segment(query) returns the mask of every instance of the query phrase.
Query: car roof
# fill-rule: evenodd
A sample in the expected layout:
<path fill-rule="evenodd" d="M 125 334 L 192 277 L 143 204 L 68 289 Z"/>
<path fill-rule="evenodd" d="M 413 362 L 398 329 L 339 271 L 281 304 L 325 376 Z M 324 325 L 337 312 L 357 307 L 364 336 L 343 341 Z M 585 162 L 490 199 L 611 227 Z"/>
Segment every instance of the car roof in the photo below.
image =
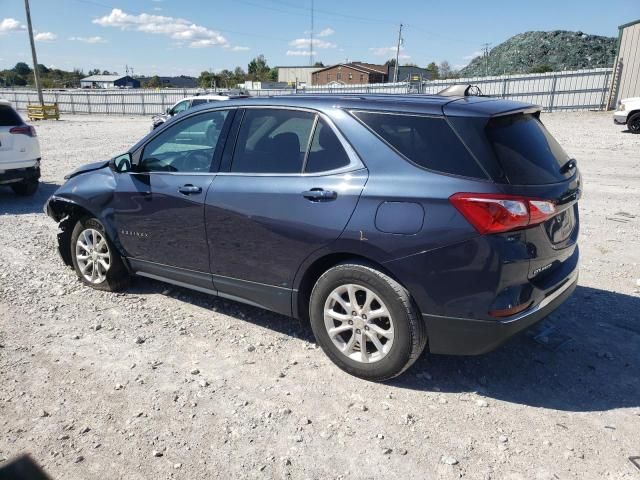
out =
<path fill-rule="evenodd" d="M 8 100 L 1 98 L 0 99 L 0 104 L 5 105 L 11 106 L 11 102 Z"/>
<path fill-rule="evenodd" d="M 233 98 L 229 100 L 236 106 L 268 106 L 309 108 L 319 110 L 341 109 L 352 110 L 369 110 L 436 115 L 443 115 L 444 107 L 447 106 L 447 114 L 482 116 L 490 116 L 512 111 L 537 110 L 541 108 L 531 104 L 511 101 L 488 97 L 473 96 L 459 97 L 432 95 L 410 94 L 292 94 L 288 95 Z M 195 107 L 201 109 L 212 108 L 211 104 Z"/>

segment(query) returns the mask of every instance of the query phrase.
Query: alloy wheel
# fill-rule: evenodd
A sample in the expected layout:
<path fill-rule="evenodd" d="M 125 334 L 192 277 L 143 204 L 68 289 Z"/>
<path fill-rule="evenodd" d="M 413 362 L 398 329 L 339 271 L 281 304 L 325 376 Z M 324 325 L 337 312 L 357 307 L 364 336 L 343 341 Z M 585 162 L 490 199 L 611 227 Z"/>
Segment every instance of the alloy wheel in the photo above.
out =
<path fill-rule="evenodd" d="M 380 297 L 371 290 L 363 286 L 355 284 L 344 284 L 334 289 L 327 298 L 324 308 L 324 322 L 327 333 L 332 342 L 342 354 L 355 361 L 363 363 L 371 363 L 379 361 L 389 353 L 392 347 L 394 338 L 394 324 L 390 312 Z"/>
<path fill-rule="evenodd" d="M 99 284 L 105 281 L 107 273 L 111 265 L 111 256 L 107 242 L 102 233 L 95 229 L 89 228 L 82 231 L 78 237 L 75 249 L 76 258 L 79 269 L 85 280 L 93 284 Z"/>

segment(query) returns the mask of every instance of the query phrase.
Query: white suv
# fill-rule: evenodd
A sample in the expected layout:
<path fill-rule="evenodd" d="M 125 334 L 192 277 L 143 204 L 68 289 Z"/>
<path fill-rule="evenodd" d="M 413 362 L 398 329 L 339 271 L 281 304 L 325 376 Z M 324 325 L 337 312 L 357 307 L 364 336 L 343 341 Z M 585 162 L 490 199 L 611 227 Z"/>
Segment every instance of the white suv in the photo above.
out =
<path fill-rule="evenodd" d="M 8 101 L 0 99 L 0 185 L 9 185 L 16 194 L 25 196 L 32 195 L 37 191 L 40 175 L 40 165 L 41 157 L 39 144 L 34 127 L 24 123 L 21 117 L 12 107 Z"/>
<path fill-rule="evenodd" d="M 619 124 L 626 124 L 629 131 L 633 133 L 640 133 L 640 97 L 625 98 L 619 102 L 617 110 L 614 113 L 614 123 Z"/>

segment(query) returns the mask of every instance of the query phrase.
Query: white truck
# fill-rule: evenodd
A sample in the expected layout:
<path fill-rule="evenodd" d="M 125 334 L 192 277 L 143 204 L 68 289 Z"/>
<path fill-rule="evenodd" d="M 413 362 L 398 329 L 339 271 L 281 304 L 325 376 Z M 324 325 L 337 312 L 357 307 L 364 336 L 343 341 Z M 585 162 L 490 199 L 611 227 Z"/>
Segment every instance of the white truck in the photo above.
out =
<path fill-rule="evenodd" d="M 16 194 L 24 196 L 31 196 L 37 191 L 39 183 L 41 154 L 39 144 L 34 127 L 25 123 L 22 118 L 12 107 L 9 101 L 0 99 L 0 186 L 7 185 L 11 187 Z"/>
<path fill-rule="evenodd" d="M 614 123 L 622 125 L 626 125 L 629 131 L 636 134 L 640 133 L 640 97 L 632 97 L 619 101 L 618 106 L 614 114 Z"/>

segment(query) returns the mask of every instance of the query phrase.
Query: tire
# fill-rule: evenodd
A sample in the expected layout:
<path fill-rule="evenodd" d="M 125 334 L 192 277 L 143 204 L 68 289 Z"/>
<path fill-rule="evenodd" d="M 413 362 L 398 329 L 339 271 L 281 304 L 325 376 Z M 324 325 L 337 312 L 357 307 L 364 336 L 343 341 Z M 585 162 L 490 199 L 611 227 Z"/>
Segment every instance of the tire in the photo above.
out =
<path fill-rule="evenodd" d="M 640 133 L 640 112 L 634 114 L 628 119 L 627 124 L 628 130 L 633 133 L 638 134 Z"/>
<path fill-rule="evenodd" d="M 37 191 L 39 186 L 39 182 L 37 178 L 32 178 L 28 179 L 25 179 L 19 182 L 13 183 L 11 185 L 12 190 L 13 188 L 14 193 L 20 196 L 33 196 Z"/>
<path fill-rule="evenodd" d="M 125 289 L 129 283 L 129 274 L 123 261 L 112 243 L 107 236 L 103 226 L 96 218 L 85 218 L 78 220 L 72 232 L 70 246 L 73 267 L 79 279 L 86 285 L 98 290 L 109 291 L 117 291 Z"/>
<path fill-rule="evenodd" d="M 396 281 L 381 271 L 364 264 L 350 262 L 338 265 L 328 270 L 318 279 L 311 293 L 309 311 L 312 330 L 318 343 L 328 357 L 340 368 L 350 374 L 370 381 L 384 381 L 397 376 L 406 370 L 419 358 L 427 342 L 425 325 L 407 290 Z M 350 311 L 352 295 L 358 305 L 357 309 Z M 361 338 L 364 338 L 365 356 L 360 350 Z M 337 328 L 332 336 L 329 332 L 329 328 Z M 375 345 L 374 336 L 379 341 Z M 336 294 L 342 301 L 337 300 Z"/>

